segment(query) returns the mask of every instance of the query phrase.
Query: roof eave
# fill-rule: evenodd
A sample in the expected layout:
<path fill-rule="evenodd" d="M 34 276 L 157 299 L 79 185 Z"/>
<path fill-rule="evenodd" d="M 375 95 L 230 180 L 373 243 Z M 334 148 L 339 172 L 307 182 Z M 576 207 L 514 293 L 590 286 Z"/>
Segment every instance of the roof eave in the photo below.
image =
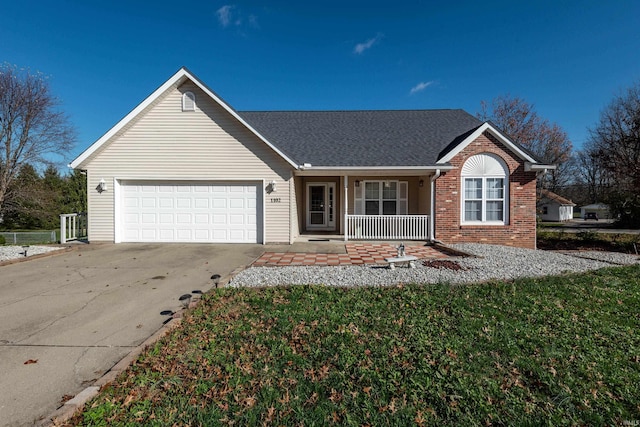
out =
<path fill-rule="evenodd" d="M 457 145 L 438 160 L 439 163 L 448 162 L 472 142 L 486 131 L 490 132 L 495 137 L 512 151 L 519 157 L 525 161 L 531 163 L 532 165 L 541 163 L 539 161 L 517 144 L 515 143 L 490 123 L 485 121 L 484 123 Z M 546 169 L 555 169 L 555 165 L 547 165 Z"/>
<path fill-rule="evenodd" d="M 440 164 L 439 165 L 421 166 L 322 166 L 300 165 L 294 175 L 301 176 L 341 175 L 370 175 L 381 176 L 386 175 L 409 176 L 413 176 L 421 174 L 429 174 L 434 173 L 439 170 L 444 171 L 455 169 L 451 164 Z"/>

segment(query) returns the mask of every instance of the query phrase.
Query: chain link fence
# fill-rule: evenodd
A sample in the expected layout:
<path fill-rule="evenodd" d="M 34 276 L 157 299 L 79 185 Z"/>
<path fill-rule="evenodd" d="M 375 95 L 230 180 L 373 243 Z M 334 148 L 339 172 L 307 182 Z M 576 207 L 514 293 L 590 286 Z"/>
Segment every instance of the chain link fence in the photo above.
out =
<path fill-rule="evenodd" d="M 6 245 L 17 245 L 36 244 L 57 243 L 58 241 L 56 231 L 35 231 L 31 232 L 0 232 L 0 236 L 4 236 Z"/>

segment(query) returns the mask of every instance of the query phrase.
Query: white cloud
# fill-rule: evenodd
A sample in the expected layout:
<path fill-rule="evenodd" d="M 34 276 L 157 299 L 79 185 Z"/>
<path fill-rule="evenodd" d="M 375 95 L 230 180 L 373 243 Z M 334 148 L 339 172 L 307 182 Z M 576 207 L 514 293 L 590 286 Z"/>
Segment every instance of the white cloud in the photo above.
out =
<path fill-rule="evenodd" d="M 428 87 L 435 83 L 433 82 L 435 81 L 430 81 L 426 82 L 421 82 L 419 83 L 410 90 L 410 95 L 420 92 L 424 90 Z"/>
<path fill-rule="evenodd" d="M 224 5 L 217 10 L 216 13 L 220 25 L 225 28 L 230 27 L 234 27 L 241 31 L 241 28 L 248 27 L 255 29 L 259 29 L 258 17 L 251 13 L 247 18 L 236 5 Z"/>
<path fill-rule="evenodd" d="M 233 5 L 224 5 L 216 11 L 217 16 L 220 23 L 223 27 L 227 27 L 230 24 L 231 20 L 231 12 L 234 7 Z"/>
<path fill-rule="evenodd" d="M 377 34 L 375 37 L 370 39 L 363 43 L 358 43 L 354 48 L 354 53 L 358 54 L 362 54 L 364 51 L 369 49 L 375 44 L 382 38 L 382 34 Z"/>

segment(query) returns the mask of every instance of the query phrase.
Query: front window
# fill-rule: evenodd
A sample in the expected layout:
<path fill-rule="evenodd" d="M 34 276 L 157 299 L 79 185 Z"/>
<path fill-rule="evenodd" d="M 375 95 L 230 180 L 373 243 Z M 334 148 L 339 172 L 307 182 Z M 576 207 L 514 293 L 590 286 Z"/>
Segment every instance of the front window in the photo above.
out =
<path fill-rule="evenodd" d="M 481 222 L 486 223 L 503 224 L 507 223 L 507 191 L 506 168 L 503 163 L 497 156 L 490 154 L 483 154 L 470 157 L 462 168 L 463 184 L 462 201 L 463 217 L 463 223 L 476 223 Z"/>
<path fill-rule="evenodd" d="M 504 178 L 465 178 L 465 199 L 464 203 L 465 209 L 465 221 L 470 222 L 489 222 L 504 221 L 504 208 L 505 204 L 504 195 Z"/>
<path fill-rule="evenodd" d="M 369 182 L 365 182 L 365 215 L 397 215 L 397 181 L 371 181 Z"/>

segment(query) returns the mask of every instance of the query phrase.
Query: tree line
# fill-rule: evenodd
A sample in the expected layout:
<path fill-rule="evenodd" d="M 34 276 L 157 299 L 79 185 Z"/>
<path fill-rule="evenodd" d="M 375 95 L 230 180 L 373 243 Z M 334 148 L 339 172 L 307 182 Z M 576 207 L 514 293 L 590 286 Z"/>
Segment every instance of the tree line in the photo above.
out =
<path fill-rule="evenodd" d="M 571 200 L 579 206 L 594 203 L 606 203 L 620 227 L 640 228 L 640 80 L 610 101 L 601 112 L 598 122 L 589 129 L 589 137 L 580 150 L 575 151 L 565 131 L 558 125 L 540 117 L 532 105 L 521 98 L 508 96 L 499 96 L 490 103 L 483 102 L 478 118 L 492 122 L 514 140 L 523 146 L 545 163 L 558 165 L 556 169 L 539 178 L 538 188 L 547 189 Z"/>
<path fill-rule="evenodd" d="M 78 170 L 62 176 L 54 165 L 49 165 L 41 174 L 30 164 L 25 164 L 21 168 L 5 194 L 5 203 L 3 204 L 1 229 L 9 230 L 24 229 L 30 230 L 55 229 L 61 225 L 59 215 L 63 213 L 86 212 L 87 206 L 86 183 L 86 176 Z"/>
<path fill-rule="evenodd" d="M 581 205 L 592 203 L 606 203 L 621 226 L 640 227 L 640 80 L 625 91 L 618 95 L 603 109 L 599 120 L 589 131 L 589 139 L 580 150 L 574 152 L 572 144 L 567 134 L 559 125 L 541 117 L 535 110 L 534 106 L 521 98 L 507 95 L 497 97 L 490 102 L 482 102 L 477 116 L 484 121 L 490 121 L 510 137 L 545 163 L 557 165 L 556 169 L 539 176 L 538 187 L 548 189 Z M 75 131 L 52 93 L 46 76 L 6 64 L 0 66 L 0 229 L 19 228 L 55 228 L 59 221 L 59 214 L 86 211 L 86 184 L 84 175 L 77 171 L 65 176 L 60 175 L 50 159 L 56 155 L 66 157 L 76 141 Z"/>

